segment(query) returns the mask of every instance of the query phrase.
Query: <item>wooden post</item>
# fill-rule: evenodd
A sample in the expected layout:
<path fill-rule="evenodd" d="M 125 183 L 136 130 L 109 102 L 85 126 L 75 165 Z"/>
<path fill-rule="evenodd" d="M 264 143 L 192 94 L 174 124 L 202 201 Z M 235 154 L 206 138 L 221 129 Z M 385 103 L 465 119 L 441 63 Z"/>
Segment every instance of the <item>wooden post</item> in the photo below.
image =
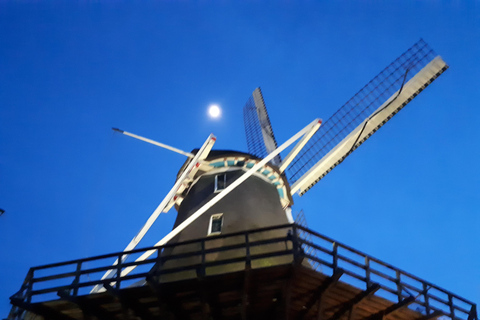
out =
<path fill-rule="evenodd" d="M 450 309 L 450 316 L 452 320 L 455 319 L 455 314 L 454 310 L 453 297 L 451 293 L 449 293 L 448 296 L 448 301 Z"/>
<path fill-rule="evenodd" d="M 429 301 L 428 290 L 429 289 L 426 283 L 423 283 L 423 291 L 425 306 L 426 310 L 426 314 L 429 315 L 430 315 L 431 310 L 430 309 Z"/>
<path fill-rule="evenodd" d="M 476 306 L 474 303 L 474 306 L 473 304 L 469 313 L 468 320 L 478 320 Z"/>
<path fill-rule="evenodd" d="M 27 285 L 26 298 L 24 301 L 25 301 L 28 303 L 30 303 L 32 298 L 33 282 L 34 274 L 34 270 L 35 269 L 31 268 L 30 269 L 27 276 L 28 281 Z"/>
<path fill-rule="evenodd" d="M 202 239 L 201 244 L 201 265 L 200 270 L 197 270 L 197 276 L 201 278 L 204 278 L 206 274 L 206 269 L 205 262 L 206 264 L 205 249 L 205 239 Z"/>
<path fill-rule="evenodd" d="M 370 262 L 370 258 L 367 256 L 365 256 L 365 265 L 366 283 L 366 288 L 370 287 L 371 283 L 371 279 Z"/>
<path fill-rule="evenodd" d="M 333 258 L 333 273 L 335 273 L 337 271 L 338 267 L 338 244 L 335 242 L 333 242 L 333 252 L 332 250 Z"/>
<path fill-rule="evenodd" d="M 118 262 L 119 262 L 116 267 L 117 270 L 116 275 L 117 280 L 115 284 L 115 288 L 118 289 L 120 289 L 120 281 L 122 268 L 123 260 L 122 262 L 123 253 L 120 253 L 118 257 Z"/>
<path fill-rule="evenodd" d="M 246 255 L 245 268 L 246 270 L 250 270 L 251 268 L 251 261 L 250 250 L 249 239 L 249 235 L 248 230 L 245 234 L 245 243 Z"/>
<path fill-rule="evenodd" d="M 401 278 L 401 274 L 399 270 L 396 270 L 396 280 L 397 290 L 398 302 L 402 301 L 402 291 Z"/>
<path fill-rule="evenodd" d="M 78 294 L 79 286 L 78 286 L 80 282 L 81 271 L 82 261 L 78 261 L 76 271 L 75 278 L 72 284 L 73 284 L 73 296 L 77 296 Z"/>

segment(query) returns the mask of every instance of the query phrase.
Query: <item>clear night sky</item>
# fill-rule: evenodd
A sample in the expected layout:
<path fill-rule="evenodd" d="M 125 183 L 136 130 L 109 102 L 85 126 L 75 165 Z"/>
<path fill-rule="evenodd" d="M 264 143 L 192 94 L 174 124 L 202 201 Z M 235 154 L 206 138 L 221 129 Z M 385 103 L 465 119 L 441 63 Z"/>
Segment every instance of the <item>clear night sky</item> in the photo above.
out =
<path fill-rule="evenodd" d="M 156 2 L 108 1 L 0 1 L 0 207 L 7 211 L 0 219 L 0 317 L 6 317 L 10 307 L 8 297 L 18 290 L 29 268 L 33 266 L 119 251 L 126 246 L 173 185 L 177 171 L 185 160 L 183 156 L 112 132 L 114 126 L 188 151 L 201 145 L 211 132 L 217 136 L 216 148 L 246 150 L 242 114 L 242 106 L 256 87 L 261 86 L 277 140 L 281 143 L 317 117 L 327 119 L 377 73 L 422 37 L 451 67 L 393 119 L 302 198 L 295 197 L 294 211 L 304 210 L 311 228 L 476 302 L 480 302 L 480 165 L 480 110 L 480 1 L 306 1 L 298 2 L 224 1 L 160 1 Z M 170 230 L 176 213 L 162 214 L 141 246 L 153 245 Z M 217 103 L 223 108 L 223 117 L 215 122 L 206 116 L 208 104 Z"/>

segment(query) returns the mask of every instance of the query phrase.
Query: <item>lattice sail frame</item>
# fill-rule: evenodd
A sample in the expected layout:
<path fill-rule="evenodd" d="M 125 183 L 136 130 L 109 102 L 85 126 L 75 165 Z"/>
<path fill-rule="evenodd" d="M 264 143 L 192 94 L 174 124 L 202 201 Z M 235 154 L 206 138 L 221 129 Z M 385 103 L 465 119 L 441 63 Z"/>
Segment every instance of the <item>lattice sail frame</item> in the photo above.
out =
<path fill-rule="evenodd" d="M 302 178 L 328 154 L 341 143 L 355 130 L 363 123 L 368 122 L 371 115 L 376 113 L 384 105 L 387 100 L 392 101 L 392 96 L 400 93 L 404 83 L 410 81 L 423 68 L 433 61 L 436 55 L 432 49 L 421 39 L 388 66 L 366 85 L 323 124 L 302 150 L 287 170 L 290 182 L 293 186 L 301 178 Z M 343 160 L 377 130 L 444 71 L 449 67 L 445 64 L 443 68 L 424 83 L 421 88 L 397 108 L 381 123 L 368 134 L 357 140 L 353 143 L 350 150 L 311 182 L 308 186 L 299 190 L 300 196 L 307 191 Z"/>
<path fill-rule="evenodd" d="M 243 110 L 244 116 L 244 122 L 247 142 L 248 152 L 260 158 L 264 158 L 278 147 L 273 131 L 272 127 L 265 104 L 262 93 L 260 88 L 256 88 L 246 103 Z M 271 162 L 275 165 L 279 166 L 281 162 L 281 158 L 278 154 Z"/>

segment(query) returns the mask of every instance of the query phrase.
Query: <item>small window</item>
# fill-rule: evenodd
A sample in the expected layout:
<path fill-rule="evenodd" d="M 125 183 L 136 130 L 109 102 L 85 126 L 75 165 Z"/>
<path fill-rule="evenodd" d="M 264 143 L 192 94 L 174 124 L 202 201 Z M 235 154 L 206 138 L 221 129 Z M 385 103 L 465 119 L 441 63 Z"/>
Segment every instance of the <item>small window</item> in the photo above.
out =
<path fill-rule="evenodd" d="M 223 214 L 219 213 L 221 214 L 215 214 L 211 216 L 209 225 L 208 234 L 209 235 L 216 235 L 221 234 L 223 223 Z"/>
<path fill-rule="evenodd" d="M 226 187 L 226 174 L 219 174 L 215 176 L 215 187 L 214 192 L 219 192 L 225 189 Z"/>

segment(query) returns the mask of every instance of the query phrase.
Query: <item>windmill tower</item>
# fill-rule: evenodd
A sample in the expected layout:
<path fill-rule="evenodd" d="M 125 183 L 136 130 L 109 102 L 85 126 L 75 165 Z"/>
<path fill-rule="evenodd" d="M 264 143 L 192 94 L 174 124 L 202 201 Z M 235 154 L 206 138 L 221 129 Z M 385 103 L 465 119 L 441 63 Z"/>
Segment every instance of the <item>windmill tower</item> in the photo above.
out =
<path fill-rule="evenodd" d="M 325 122 L 315 120 L 283 144 L 277 144 L 260 89 L 255 90 L 243 109 L 249 153 L 226 150 L 212 150 L 216 138 L 210 135 L 200 148 L 189 153 L 116 129 L 122 133 L 181 153 L 188 157 L 179 172 L 174 186 L 124 252 L 32 268 L 20 290 L 11 299 L 13 306 L 9 319 L 26 319 L 40 316 L 46 319 L 350 319 L 433 319 L 438 318 L 478 320 L 475 304 L 386 263 L 293 222 L 291 211 L 294 194 L 303 195 L 447 69 L 448 65 L 421 40 L 389 65 Z M 173 230 L 152 248 L 134 249 L 161 212 L 166 212 L 175 206 L 178 212 Z M 279 155 L 290 146 L 294 146 L 286 156 Z"/>

